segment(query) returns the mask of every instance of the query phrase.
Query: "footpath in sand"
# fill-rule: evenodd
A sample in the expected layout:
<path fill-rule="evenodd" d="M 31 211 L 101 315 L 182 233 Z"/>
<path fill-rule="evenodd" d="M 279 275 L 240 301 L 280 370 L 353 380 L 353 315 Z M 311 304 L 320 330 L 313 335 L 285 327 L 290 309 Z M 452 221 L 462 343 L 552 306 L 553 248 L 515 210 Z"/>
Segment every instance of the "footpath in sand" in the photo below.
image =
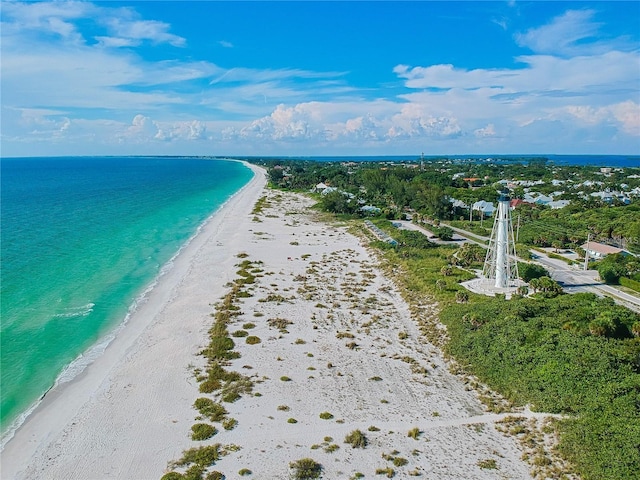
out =
<path fill-rule="evenodd" d="M 360 240 L 342 228 L 315 221 L 308 209 L 312 202 L 303 196 L 264 190 L 264 171 L 259 169 L 255 180 L 210 221 L 176 260 L 173 269 L 163 278 L 102 357 L 69 385 L 53 390 L 2 452 L 2 478 L 53 479 L 159 479 L 187 448 L 217 443 L 240 447 L 218 460 L 212 470 L 223 472 L 228 479 L 240 478 L 242 468 L 253 472 L 246 479 L 291 479 L 289 463 L 309 456 L 322 465 L 324 479 L 376 478 L 376 472 L 394 470 L 395 478 L 462 479 L 531 479 L 517 442 L 497 431 L 495 423 L 506 416 L 486 413 L 476 394 L 457 377 L 449 373 L 440 352 L 425 340 L 394 285 L 377 270 L 374 258 Z M 189 438 L 198 413 L 192 406 L 197 397 L 217 395 L 199 393 L 193 370 L 206 364 L 198 353 L 207 343 L 207 332 L 213 322 L 214 305 L 229 291 L 228 283 L 237 278 L 239 255 L 260 267 L 255 282 L 248 289 L 250 296 L 240 299 L 241 312 L 228 327 L 230 333 L 254 323 L 247 333 L 260 338 L 260 343 L 248 345 L 243 337 L 233 337 L 240 357 L 225 368 L 252 377 L 254 392 L 224 406 L 237 425 L 201 443 Z M 344 443 L 345 436 L 357 428 L 367 435 L 368 444 L 363 450 Z M 251 213 L 254 202 L 263 194 L 262 211 Z"/>

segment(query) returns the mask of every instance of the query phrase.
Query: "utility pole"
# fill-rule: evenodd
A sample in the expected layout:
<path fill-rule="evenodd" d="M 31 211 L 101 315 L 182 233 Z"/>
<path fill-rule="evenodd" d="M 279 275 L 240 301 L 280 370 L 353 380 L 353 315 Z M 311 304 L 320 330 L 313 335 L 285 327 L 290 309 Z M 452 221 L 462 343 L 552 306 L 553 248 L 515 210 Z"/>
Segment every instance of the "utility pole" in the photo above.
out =
<path fill-rule="evenodd" d="M 590 233 L 589 232 L 586 244 L 585 253 L 585 261 L 583 270 L 585 271 L 588 270 L 589 252 Z"/>

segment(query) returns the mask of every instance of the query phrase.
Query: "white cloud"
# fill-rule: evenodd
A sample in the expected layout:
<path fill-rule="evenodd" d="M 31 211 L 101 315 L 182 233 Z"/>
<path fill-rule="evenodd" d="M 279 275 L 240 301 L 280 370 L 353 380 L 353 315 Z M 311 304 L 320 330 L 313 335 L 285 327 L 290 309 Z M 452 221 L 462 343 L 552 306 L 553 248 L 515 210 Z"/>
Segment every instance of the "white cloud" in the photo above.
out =
<path fill-rule="evenodd" d="M 134 20 L 127 18 L 112 17 L 105 21 L 105 23 L 115 39 L 111 41 L 113 47 L 119 42 L 129 42 L 130 45 L 137 45 L 144 41 L 150 41 L 153 43 L 168 43 L 177 47 L 183 47 L 187 44 L 185 39 L 176 35 L 169 33 L 170 25 L 163 22 L 143 20 Z"/>
<path fill-rule="evenodd" d="M 496 132 L 494 124 L 490 123 L 484 127 L 477 129 L 474 131 L 474 135 L 481 138 L 486 137 L 492 137 L 496 136 Z"/>
<path fill-rule="evenodd" d="M 232 48 L 235 46 L 230 42 L 222 40 L 221 39 L 218 43 L 222 46 L 226 48 Z"/>
<path fill-rule="evenodd" d="M 596 13 L 592 10 L 569 10 L 546 25 L 531 29 L 524 33 L 514 36 L 518 44 L 529 48 L 536 53 L 548 54 L 575 55 L 593 51 L 594 45 L 585 41 L 596 37 L 600 25 L 591 21 Z"/>
<path fill-rule="evenodd" d="M 609 44 L 593 40 L 600 26 L 594 22 L 597 14 L 591 10 L 571 11 L 516 36 L 517 42 L 534 53 L 514 58 L 516 67 L 466 69 L 453 64 L 398 65 L 392 70 L 405 89 L 377 90 L 375 100 L 371 92 L 348 85 L 348 71 L 317 71 L 301 68 L 255 69 L 246 64 L 227 69 L 205 60 L 144 60 L 138 47 L 165 44 L 185 48 L 187 40 L 171 33 L 171 24 L 142 18 L 132 9 L 78 2 L 3 3 L 2 31 L 2 139 L 17 143 L 40 142 L 91 142 L 95 145 L 140 148 L 162 154 L 168 148 L 199 148 L 209 154 L 213 145 L 257 153 L 268 147 L 276 154 L 309 147 L 309 153 L 343 149 L 379 151 L 426 151 L 424 144 L 457 151 L 497 151 L 494 147 L 503 145 L 516 151 L 553 150 L 548 143 L 561 132 L 567 148 L 583 148 L 585 138 L 609 148 L 612 137 L 627 149 L 637 148 L 640 131 L 640 111 L 638 103 L 639 50 L 614 39 Z M 91 31 L 80 27 L 81 23 L 91 22 Z M 223 47 L 232 48 L 231 42 L 219 41 Z M 506 27 L 507 18 L 495 22 Z"/>

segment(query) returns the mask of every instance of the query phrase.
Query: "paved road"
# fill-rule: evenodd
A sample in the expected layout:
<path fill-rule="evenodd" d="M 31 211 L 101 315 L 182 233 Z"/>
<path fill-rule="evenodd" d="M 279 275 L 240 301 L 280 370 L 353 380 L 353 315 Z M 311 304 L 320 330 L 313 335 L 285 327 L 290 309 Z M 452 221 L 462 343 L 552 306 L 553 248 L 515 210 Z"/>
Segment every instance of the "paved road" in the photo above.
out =
<path fill-rule="evenodd" d="M 617 303 L 640 313 L 640 297 L 629 294 L 609 285 L 605 284 L 599 280 L 598 272 L 594 270 L 581 270 L 576 266 L 571 267 L 564 261 L 552 258 L 538 251 L 531 251 L 535 261 L 541 264 L 549 271 L 551 278 L 559 283 L 567 293 L 590 292 L 600 296 L 609 296 Z M 465 242 L 473 242 L 487 249 L 489 238 L 482 236 L 442 223 L 441 226 L 446 226 L 454 230 L 454 241 L 444 242 L 430 237 L 434 234 L 427 229 L 407 221 L 401 221 L 403 228 L 421 231 L 436 243 L 455 244 L 461 244 Z"/>

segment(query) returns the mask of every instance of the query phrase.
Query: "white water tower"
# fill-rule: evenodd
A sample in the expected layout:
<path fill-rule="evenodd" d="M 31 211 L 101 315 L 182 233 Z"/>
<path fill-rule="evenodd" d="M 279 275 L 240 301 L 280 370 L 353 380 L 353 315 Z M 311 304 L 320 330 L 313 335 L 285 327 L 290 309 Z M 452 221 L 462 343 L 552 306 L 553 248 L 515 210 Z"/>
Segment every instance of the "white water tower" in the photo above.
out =
<path fill-rule="evenodd" d="M 498 202 L 498 209 L 495 217 L 489 245 L 483 270 L 483 277 L 490 279 L 495 279 L 495 288 L 508 288 L 514 285 L 518 277 L 517 262 L 515 250 L 515 244 L 512 225 L 510 207 L 510 198 L 505 194 L 501 193 Z"/>

